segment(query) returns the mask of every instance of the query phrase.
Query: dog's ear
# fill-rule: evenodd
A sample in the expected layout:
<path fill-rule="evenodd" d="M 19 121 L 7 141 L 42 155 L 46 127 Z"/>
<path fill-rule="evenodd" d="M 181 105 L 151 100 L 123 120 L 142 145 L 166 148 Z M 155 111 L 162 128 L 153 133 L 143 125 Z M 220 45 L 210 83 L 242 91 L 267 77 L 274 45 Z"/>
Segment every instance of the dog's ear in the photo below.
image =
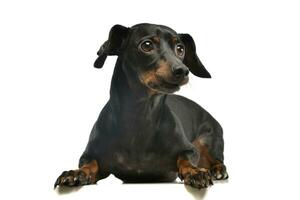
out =
<path fill-rule="evenodd" d="M 205 68 L 199 59 L 196 53 L 196 47 L 193 38 L 188 34 L 179 34 L 179 36 L 185 47 L 185 54 L 183 62 L 195 76 L 196 76 L 204 78 L 211 78 L 211 76 L 210 74 Z"/>
<path fill-rule="evenodd" d="M 94 67 L 97 68 L 102 68 L 106 59 L 108 55 L 118 55 L 122 52 L 122 48 L 124 48 L 127 37 L 129 30 L 130 29 L 121 25 L 114 25 L 111 29 L 110 31 L 108 40 L 102 45 L 97 53 L 98 57 L 94 63 Z"/>

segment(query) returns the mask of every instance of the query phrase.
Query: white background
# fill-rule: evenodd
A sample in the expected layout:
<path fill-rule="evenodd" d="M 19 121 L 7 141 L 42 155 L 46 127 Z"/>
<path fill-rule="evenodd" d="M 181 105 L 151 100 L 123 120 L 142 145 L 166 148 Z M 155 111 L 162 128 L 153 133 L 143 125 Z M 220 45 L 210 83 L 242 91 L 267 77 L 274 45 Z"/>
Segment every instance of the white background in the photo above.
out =
<path fill-rule="evenodd" d="M 142 1 L 67 1 L 57 0 L 45 1 L 39 0 L 21 1 L 9 0 L 0 2 L 0 99 L 0 178 L 0 199 L 119 199 L 281 199 L 299 199 L 299 145 L 299 114 L 300 22 L 300 8 L 297 1 L 256 0 L 246 1 L 241 0 L 173 1 L 154 0 Z M 53 190 L 54 181 L 62 171 L 77 167 L 78 160 L 87 142 L 89 134 L 94 122 L 108 98 L 111 77 L 116 57 L 109 57 L 103 69 L 94 69 L 93 65 L 98 48 L 107 39 L 110 28 L 115 24 L 130 26 L 141 22 L 147 22 L 167 25 L 181 33 L 191 33 L 196 43 L 199 57 L 212 75 L 212 79 L 201 79 L 191 75 L 189 84 L 181 89 L 179 93 L 197 102 L 205 108 L 220 122 L 224 129 L 225 149 L 225 159 L 230 177 L 229 181 L 216 184 L 207 190 L 201 192 L 187 188 L 182 184 L 124 184 L 112 176 L 93 186 L 83 187 L 77 191 L 71 191 L 61 194 Z"/>

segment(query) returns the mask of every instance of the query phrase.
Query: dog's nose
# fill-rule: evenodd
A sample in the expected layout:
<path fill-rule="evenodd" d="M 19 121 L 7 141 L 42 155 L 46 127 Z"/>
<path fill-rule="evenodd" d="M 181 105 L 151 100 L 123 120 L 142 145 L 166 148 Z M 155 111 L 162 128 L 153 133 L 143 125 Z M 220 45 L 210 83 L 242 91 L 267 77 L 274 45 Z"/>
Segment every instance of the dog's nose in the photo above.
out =
<path fill-rule="evenodd" d="M 173 68 L 172 66 L 172 71 L 175 76 L 178 77 L 184 77 L 188 75 L 189 73 L 189 71 L 187 67 L 178 66 L 174 66 Z"/>

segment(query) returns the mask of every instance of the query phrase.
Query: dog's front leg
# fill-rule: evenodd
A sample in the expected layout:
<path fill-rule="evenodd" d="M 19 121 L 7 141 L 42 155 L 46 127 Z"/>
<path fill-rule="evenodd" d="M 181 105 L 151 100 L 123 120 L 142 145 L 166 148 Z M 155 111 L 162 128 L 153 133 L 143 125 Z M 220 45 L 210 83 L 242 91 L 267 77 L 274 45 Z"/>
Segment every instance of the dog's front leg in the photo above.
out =
<path fill-rule="evenodd" d="M 190 159 L 185 155 L 180 155 L 177 160 L 177 164 L 179 179 L 184 180 L 184 184 L 200 189 L 205 188 L 211 185 L 213 185 L 212 178 L 209 169 L 204 168 L 200 168 L 193 165 Z"/>
<path fill-rule="evenodd" d="M 93 184 L 97 182 L 97 175 L 99 171 L 99 166 L 96 160 L 92 160 L 91 162 L 85 164 L 78 169 L 76 170 L 64 171 L 57 179 L 54 185 L 54 188 L 59 185 L 60 186 L 80 186 L 84 185 Z"/>

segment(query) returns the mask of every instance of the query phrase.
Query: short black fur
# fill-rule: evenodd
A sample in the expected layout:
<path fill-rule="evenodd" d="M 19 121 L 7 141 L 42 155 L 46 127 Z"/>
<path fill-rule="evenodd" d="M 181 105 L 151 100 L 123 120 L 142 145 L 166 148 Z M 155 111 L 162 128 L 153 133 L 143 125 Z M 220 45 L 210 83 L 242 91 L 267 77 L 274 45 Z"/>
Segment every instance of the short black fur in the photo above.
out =
<path fill-rule="evenodd" d="M 111 29 L 108 40 L 103 44 L 98 52 L 98 57 L 94 65 L 97 69 L 102 67 L 108 55 L 118 55 L 111 83 L 110 98 L 100 114 L 91 132 L 88 144 L 80 159 L 79 168 L 95 159 L 100 167 L 97 173 L 97 180 L 102 179 L 112 174 L 126 182 L 172 182 L 177 178 L 179 173 L 178 158 L 183 157 L 195 167 L 201 167 L 201 151 L 194 143 L 198 141 L 206 147 L 214 162 L 209 170 L 213 170 L 213 164 L 223 163 L 223 139 L 221 126 L 211 115 L 196 103 L 182 96 L 170 94 L 178 89 L 186 79 L 185 75 L 175 76 L 171 73 L 174 68 L 181 67 L 183 71 L 188 70 L 198 77 L 211 78 L 210 74 L 204 67 L 197 55 L 194 41 L 189 34 L 179 34 L 165 26 L 149 24 L 139 24 L 129 28 L 117 24 Z M 151 53 L 140 51 L 139 46 L 144 38 L 153 38 L 154 49 Z M 173 52 L 178 42 L 185 46 L 185 54 L 182 58 Z M 73 186 L 66 181 L 61 181 L 65 177 L 61 176 L 55 185 Z M 227 178 L 226 169 L 222 175 L 223 179 Z"/>

